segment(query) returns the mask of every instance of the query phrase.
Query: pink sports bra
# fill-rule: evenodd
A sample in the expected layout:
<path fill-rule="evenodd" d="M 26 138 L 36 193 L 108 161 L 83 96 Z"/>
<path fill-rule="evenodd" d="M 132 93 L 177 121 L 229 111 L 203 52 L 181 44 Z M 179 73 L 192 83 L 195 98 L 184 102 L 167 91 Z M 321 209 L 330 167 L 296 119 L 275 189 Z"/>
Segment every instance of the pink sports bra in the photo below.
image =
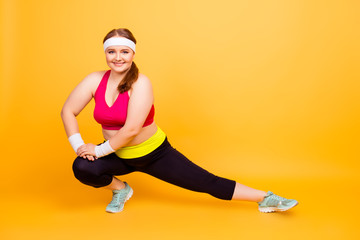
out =
<path fill-rule="evenodd" d="M 117 98 L 111 107 L 108 106 L 105 100 L 105 94 L 108 80 L 111 70 L 108 70 L 104 75 L 95 93 L 94 98 L 95 102 L 94 115 L 95 120 L 100 124 L 101 124 L 103 129 L 110 130 L 118 130 L 124 126 L 127 116 L 129 97 L 128 91 L 123 93 L 119 93 Z M 144 127 L 150 125 L 154 120 L 154 106 L 153 104 L 143 126 Z"/>

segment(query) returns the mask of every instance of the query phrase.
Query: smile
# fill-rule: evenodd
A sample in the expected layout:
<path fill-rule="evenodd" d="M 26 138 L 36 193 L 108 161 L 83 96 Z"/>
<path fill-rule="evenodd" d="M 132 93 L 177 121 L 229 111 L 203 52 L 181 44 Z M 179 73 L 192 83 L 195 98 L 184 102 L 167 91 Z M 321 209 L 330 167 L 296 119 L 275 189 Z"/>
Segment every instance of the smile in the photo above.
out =
<path fill-rule="evenodd" d="M 126 63 L 122 62 L 124 63 L 117 62 L 112 63 L 116 66 L 121 66 Z"/>

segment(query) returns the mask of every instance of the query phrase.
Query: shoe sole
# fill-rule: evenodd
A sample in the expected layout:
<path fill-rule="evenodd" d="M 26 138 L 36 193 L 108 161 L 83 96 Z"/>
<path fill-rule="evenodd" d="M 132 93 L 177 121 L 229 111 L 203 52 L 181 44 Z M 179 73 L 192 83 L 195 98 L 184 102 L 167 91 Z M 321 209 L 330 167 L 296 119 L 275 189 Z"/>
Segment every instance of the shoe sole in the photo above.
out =
<path fill-rule="evenodd" d="M 133 194 L 133 190 L 131 188 L 125 199 L 123 207 L 120 209 L 118 210 L 120 211 L 112 211 L 106 210 L 106 212 L 111 213 L 117 213 L 123 211 L 124 207 L 124 206 L 126 202 L 127 201 L 131 198 Z"/>
<path fill-rule="evenodd" d="M 260 208 L 259 206 L 259 211 L 263 213 L 281 212 L 287 211 L 288 210 L 298 205 L 298 202 L 295 203 L 295 204 L 287 208 L 280 209 L 280 208 L 274 207 Z"/>

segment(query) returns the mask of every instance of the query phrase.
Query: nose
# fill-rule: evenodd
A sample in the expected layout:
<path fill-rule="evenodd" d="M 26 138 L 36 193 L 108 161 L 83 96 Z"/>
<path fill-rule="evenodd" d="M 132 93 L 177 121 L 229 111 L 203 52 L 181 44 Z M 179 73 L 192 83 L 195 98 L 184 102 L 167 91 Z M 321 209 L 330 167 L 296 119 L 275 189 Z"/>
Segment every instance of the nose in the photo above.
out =
<path fill-rule="evenodd" d="M 116 60 L 121 60 L 121 54 L 122 53 L 118 52 L 116 54 Z"/>

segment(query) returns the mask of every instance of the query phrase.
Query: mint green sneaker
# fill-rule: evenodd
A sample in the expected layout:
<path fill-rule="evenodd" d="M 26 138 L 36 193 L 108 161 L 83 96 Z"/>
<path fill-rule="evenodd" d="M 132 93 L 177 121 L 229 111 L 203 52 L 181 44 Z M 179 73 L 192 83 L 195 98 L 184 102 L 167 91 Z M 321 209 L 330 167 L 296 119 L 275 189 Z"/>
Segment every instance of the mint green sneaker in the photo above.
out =
<path fill-rule="evenodd" d="M 264 200 L 258 203 L 259 207 L 259 211 L 265 213 L 283 211 L 289 210 L 289 209 L 294 207 L 299 203 L 295 200 L 291 199 L 287 199 L 274 194 L 273 193 L 269 191 L 265 197 Z"/>
<path fill-rule="evenodd" d="M 113 190 L 113 195 L 112 200 L 108 205 L 106 208 L 106 212 L 112 213 L 116 213 L 122 211 L 124 207 L 125 202 L 130 199 L 133 194 L 133 191 L 131 187 L 125 182 L 125 188 L 120 190 Z"/>

